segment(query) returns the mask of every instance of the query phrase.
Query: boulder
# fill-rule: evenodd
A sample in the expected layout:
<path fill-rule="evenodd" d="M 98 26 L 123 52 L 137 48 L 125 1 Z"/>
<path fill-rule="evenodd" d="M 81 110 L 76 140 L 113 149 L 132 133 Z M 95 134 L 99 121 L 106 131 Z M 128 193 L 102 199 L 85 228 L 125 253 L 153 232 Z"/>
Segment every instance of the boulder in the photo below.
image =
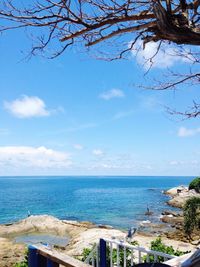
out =
<path fill-rule="evenodd" d="M 164 192 L 166 195 L 175 196 L 183 192 L 188 192 L 188 187 L 184 186 L 185 185 L 180 185 L 180 186 L 172 188 Z"/>
<path fill-rule="evenodd" d="M 183 208 L 184 205 L 186 201 L 190 198 L 195 196 L 196 197 L 200 197 L 200 193 L 198 193 L 194 190 L 188 190 L 188 188 L 183 186 L 179 186 L 166 191 L 165 194 L 166 194 L 172 197 L 173 198 L 168 201 L 167 202 L 168 205 L 179 208 Z"/>
<path fill-rule="evenodd" d="M 178 212 L 170 210 L 166 210 L 162 212 L 162 215 L 171 215 L 175 217 L 179 217 L 183 215 L 182 214 Z"/>

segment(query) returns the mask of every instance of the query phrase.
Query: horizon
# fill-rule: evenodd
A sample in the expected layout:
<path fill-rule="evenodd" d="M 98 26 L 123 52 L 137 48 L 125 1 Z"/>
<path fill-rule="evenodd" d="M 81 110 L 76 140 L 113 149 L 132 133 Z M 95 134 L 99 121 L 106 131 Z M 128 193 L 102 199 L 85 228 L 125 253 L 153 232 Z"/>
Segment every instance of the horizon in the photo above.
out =
<path fill-rule="evenodd" d="M 178 178 L 184 178 L 182 177 L 189 178 L 195 178 L 199 176 L 193 175 L 157 175 L 54 175 L 50 174 L 52 175 L 19 175 L 15 176 L 15 175 L 10 176 L 3 175 L 5 176 L 0 175 L 0 178 L 23 178 L 28 177 L 26 178 L 45 177 L 50 177 L 57 178 L 55 177 L 62 178 L 75 177 L 80 178 L 82 177 L 91 178 L 89 177 L 94 178 L 92 177 L 99 178 L 97 177 L 101 178 L 114 177 L 112 178 L 130 177 L 150 177 L 148 178 L 155 177 L 161 177 Z"/>

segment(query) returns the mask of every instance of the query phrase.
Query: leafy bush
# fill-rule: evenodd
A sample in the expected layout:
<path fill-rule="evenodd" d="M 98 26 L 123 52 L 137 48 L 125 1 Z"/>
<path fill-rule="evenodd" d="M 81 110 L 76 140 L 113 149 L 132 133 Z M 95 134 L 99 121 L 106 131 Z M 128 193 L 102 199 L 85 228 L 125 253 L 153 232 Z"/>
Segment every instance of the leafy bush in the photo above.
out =
<path fill-rule="evenodd" d="M 194 179 L 189 185 L 189 190 L 193 189 L 198 193 L 200 193 L 200 177 L 198 177 Z"/>
<path fill-rule="evenodd" d="M 84 262 L 86 260 L 90 253 L 94 248 L 96 244 L 94 244 L 92 248 L 84 248 L 81 256 L 81 260 Z"/>
<path fill-rule="evenodd" d="M 200 197 L 193 197 L 189 199 L 188 199 L 185 204 L 183 209 L 184 221 L 184 230 L 187 235 L 190 236 L 194 229 L 200 230 Z"/>
<path fill-rule="evenodd" d="M 28 263 L 27 263 L 23 261 L 24 262 L 18 263 L 17 263 L 13 266 L 16 267 L 28 267 Z"/>
<path fill-rule="evenodd" d="M 180 256 L 189 252 L 184 252 L 177 250 L 176 250 L 171 246 L 166 246 L 166 245 L 162 243 L 162 241 L 160 237 L 157 238 L 157 239 L 151 242 L 151 246 L 150 249 L 156 251 L 162 252 L 168 254 L 176 256 Z M 124 266 L 124 249 L 123 247 L 119 247 L 119 264 L 120 266 Z M 126 266 L 129 267 L 131 266 L 131 250 L 127 249 L 126 250 Z M 86 248 L 83 250 L 82 257 L 82 261 L 85 261 L 88 256 L 95 246 L 94 245 L 92 249 Z M 112 251 L 112 259 L 113 265 L 116 265 L 117 263 L 117 250 L 115 247 Z M 106 266 L 110 266 L 110 247 L 107 247 L 106 256 Z M 160 256 L 157 257 L 157 262 L 164 262 L 164 258 Z M 154 262 L 154 256 L 152 255 L 150 255 L 148 259 L 150 263 L 151 262 Z M 135 241 L 130 244 L 134 246 L 138 245 L 138 243 L 139 242 Z M 143 259 L 144 262 L 147 262 L 147 256 L 144 256 Z M 96 267 L 96 263 L 95 261 L 95 265 Z M 133 257 L 134 259 L 134 254 Z"/>
<path fill-rule="evenodd" d="M 119 246 L 119 264 L 120 266 L 124 266 L 124 247 L 120 246 L 122 247 Z M 88 256 L 93 249 L 94 249 L 95 245 L 90 249 L 91 248 L 84 248 L 82 255 L 81 261 L 85 261 Z M 127 249 L 126 250 L 126 266 L 129 267 L 131 266 L 131 250 Z M 107 247 L 106 250 L 106 266 L 110 266 L 110 262 L 111 254 L 110 256 L 111 250 L 110 252 L 110 247 Z M 118 249 L 114 248 L 112 250 L 112 261 L 114 265 L 117 263 L 117 250 Z M 134 246 L 138 245 L 138 243 L 137 241 L 133 241 L 133 242 L 129 243 Z M 96 261 L 95 264 L 96 266 Z M 90 263 L 91 265 L 91 262 Z"/>
<path fill-rule="evenodd" d="M 188 252 L 184 252 L 177 250 L 176 250 L 171 246 L 166 246 L 162 241 L 160 237 L 159 236 L 156 240 L 151 242 L 151 246 L 150 249 L 154 251 L 157 251 L 165 253 L 171 255 L 180 256 Z M 157 258 L 157 262 L 164 262 L 164 257 L 158 256 Z M 149 257 L 149 262 L 154 262 L 154 257 L 155 256 L 151 255 Z M 147 258 L 146 254 L 143 258 L 143 261 L 146 262 L 147 262 Z"/>

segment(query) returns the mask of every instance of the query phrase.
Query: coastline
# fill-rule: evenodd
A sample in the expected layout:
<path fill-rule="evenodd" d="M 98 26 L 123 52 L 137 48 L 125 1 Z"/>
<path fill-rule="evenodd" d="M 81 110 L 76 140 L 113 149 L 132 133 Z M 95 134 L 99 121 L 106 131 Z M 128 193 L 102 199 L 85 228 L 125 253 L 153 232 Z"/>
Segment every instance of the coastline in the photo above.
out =
<path fill-rule="evenodd" d="M 26 245 L 22 243 L 16 243 L 16 237 L 30 234 L 37 235 L 41 234 L 52 235 L 68 238 L 69 240 L 68 244 L 63 246 L 58 245 L 54 247 L 59 251 L 61 251 L 71 256 L 80 257 L 84 248 L 92 247 L 100 238 L 115 238 L 121 240 L 126 240 L 127 232 L 122 229 L 117 228 L 107 225 L 100 225 L 90 222 L 84 222 L 73 220 L 62 220 L 49 215 L 33 215 L 16 222 L 5 224 L 0 224 L 0 266 L 5 267 L 10 267 L 23 259 Z M 130 241 L 137 241 L 141 247 L 149 248 L 152 241 L 156 239 L 156 237 L 161 236 L 162 240 L 166 245 L 171 246 L 182 251 L 189 251 L 200 245 L 200 237 L 195 236 L 190 240 L 183 234 L 183 215 L 181 209 L 186 198 L 193 196 L 194 192 L 188 192 L 188 188 L 181 186 L 167 190 L 163 193 L 169 196 L 170 200 L 167 201 L 168 209 L 163 211 L 160 219 L 160 223 L 151 223 L 151 214 L 146 216 L 147 220 L 140 223 L 144 223 L 144 228 L 139 229 Z M 173 211 L 169 206 L 178 207 L 180 212 Z"/>
<path fill-rule="evenodd" d="M 52 216 L 44 215 L 39 215 L 37 216 L 31 216 L 14 224 L 6 225 L 0 225 L 0 266 L 11 266 L 15 263 L 20 261 L 23 257 L 26 246 L 25 244 L 19 244 L 15 242 L 15 237 L 22 235 L 31 233 L 38 234 L 42 233 L 51 234 L 63 237 L 69 238 L 69 243 L 65 246 L 56 246 L 56 249 L 71 256 L 80 257 L 84 248 L 91 247 L 101 238 L 114 238 L 125 241 L 127 233 L 118 229 L 115 229 L 109 226 L 99 226 L 89 222 L 82 222 L 74 221 L 60 220 Z M 133 236 L 132 240 L 137 241 L 141 247 L 149 248 L 151 241 L 155 240 L 156 234 L 138 232 Z M 188 243 L 167 238 L 163 236 L 161 240 L 168 245 L 172 245 L 176 249 L 187 251 L 194 249 L 194 245 Z"/>
<path fill-rule="evenodd" d="M 200 245 L 200 232 L 196 230 L 194 230 L 192 234 L 190 236 L 186 236 L 184 233 L 184 220 L 183 211 L 184 205 L 189 198 L 195 197 L 200 198 L 200 193 L 198 193 L 194 190 L 188 190 L 190 189 L 186 186 L 180 185 L 182 186 L 175 187 L 168 190 L 163 193 L 167 195 L 171 198 L 170 199 L 167 203 L 168 205 L 172 207 L 179 208 L 180 212 L 176 212 L 166 211 L 161 219 L 164 223 L 169 223 L 174 230 L 175 231 L 169 231 L 166 235 L 167 237 L 172 238 L 178 239 L 187 242 L 189 242 L 194 245 Z"/>

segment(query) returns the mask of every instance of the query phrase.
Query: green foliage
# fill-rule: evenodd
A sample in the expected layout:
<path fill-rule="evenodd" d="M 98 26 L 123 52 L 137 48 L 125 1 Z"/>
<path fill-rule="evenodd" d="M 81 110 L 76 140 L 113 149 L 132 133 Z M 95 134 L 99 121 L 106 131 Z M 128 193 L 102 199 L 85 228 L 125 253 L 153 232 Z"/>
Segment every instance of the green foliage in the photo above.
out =
<path fill-rule="evenodd" d="M 28 250 L 25 251 L 25 256 L 23 261 L 19 263 L 17 263 L 13 266 L 15 267 L 28 267 Z"/>
<path fill-rule="evenodd" d="M 176 250 L 171 246 L 166 246 L 166 245 L 162 243 L 162 241 L 160 237 L 157 238 L 157 239 L 151 242 L 151 246 L 150 249 L 156 251 L 162 252 L 166 254 L 178 256 L 180 256 L 189 252 L 184 252 L 177 250 Z M 122 247 L 119 246 L 119 264 L 120 266 L 124 266 L 124 247 L 120 246 Z M 131 251 L 130 249 L 126 249 L 126 266 L 129 267 L 131 266 Z M 90 253 L 94 248 L 94 245 L 92 249 L 86 248 L 84 249 L 82 255 L 82 261 L 85 261 L 88 256 Z M 112 259 L 113 265 L 116 265 L 117 263 L 117 250 L 115 247 L 112 251 Z M 107 263 L 106 266 L 110 266 L 110 256 L 111 250 L 110 252 L 110 247 L 107 247 L 106 255 L 106 259 Z M 157 257 L 157 262 L 164 262 L 164 258 L 160 256 Z M 148 262 L 154 262 L 154 256 L 152 255 L 150 255 L 148 260 L 150 261 Z M 132 242 L 131 241 L 131 245 L 136 246 L 138 245 L 138 242 L 136 241 Z M 147 256 L 144 256 L 143 259 L 144 262 L 147 262 Z M 134 254 L 133 257 L 134 259 Z"/>
<path fill-rule="evenodd" d="M 194 179 L 189 185 L 189 190 L 193 189 L 198 193 L 200 193 L 200 177 L 198 177 Z"/>
<path fill-rule="evenodd" d="M 200 230 L 200 197 L 193 197 L 189 199 L 188 199 L 185 204 L 183 209 L 184 213 L 183 212 L 184 218 L 184 231 L 189 237 L 194 230 L 195 229 Z"/>
<path fill-rule="evenodd" d="M 92 250 L 94 249 L 95 245 L 95 243 L 92 248 L 84 248 L 82 254 L 82 258 L 80 259 L 84 262 L 87 258 Z"/>
<path fill-rule="evenodd" d="M 171 246 L 166 246 L 166 245 L 162 243 L 162 241 L 160 237 L 157 238 L 157 239 L 151 242 L 151 246 L 150 249 L 156 251 L 162 252 L 166 254 L 177 256 L 180 256 L 189 252 L 184 252 L 177 250 L 176 250 Z M 120 266 L 124 266 L 124 248 L 119 246 L 119 264 Z M 131 266 L 131 250 L 127 249 L 126 250 L 126 266 L 129 267 Z M 85 261 L 88 256 L 90 253 L 94 248 L 94 245 L 92 249 L 86 248 L 84 249 L 82 255 L 82 261 Z M 116 265 L 117 263 L 117 250 L 115 247 L 112 251 L 112 259 L 113 265 Z M 107 247 L 106 256 L 107 262 L 106 266 L 110 266 L 110 247 Z M 160 256 L 157 257 L 157 262 L 164 262 L 164 258 Z M 150 255 L 148 260 L 150 261 L 148 262 L 154 262 L 154 256 L 152 255 Z M 136 241 L 130 243 L 134 246 L 138 245 L 138 242 Z M 147 256 L 144 256 L 143 259 L 144 262 L 147 262 Z M 133 257 L 134 259 L 134 254 Z"/>
<path fill-rule="evenodd" d="M 157 251 L 162 252 L 166 254 L 178 256 L 185 254 L 184 252 L 177 250 L 176 250 L 171 246 L 166 246 L 162 241 L 160 237 L 157 238 L 157 239 L 151 242 L 151 246 L 150 249 L 154 251 Z M 158 256 L 157 258 L 157 262 L 164 262 L 164 257 Z M 154 262 L 154 257 L 155 256 L 151 255 L 149 257 L 149 262 Z M 147 262 L 147 258 L 146 254 L 143 258 L 143 261 L 146 262 Z"/>
<path fill-rule="evenodd" d="M 28 263 L 23 261 L 24 262 L 18 263 L 17 263 L 13 266 L 16 267 L 28 267 Z"/>
<path fill-rule="evenodd" d="M 88 256 L 89 256 L 90 252 L 94 249 L 95 245 L 90 249 L 91 248 L 84 248 L 82 255 L 81 261 L 85 261 Z M 124 265 L 124 248 L 119 246 L 119 265 L 122 266 Z M 127 249 L 126 250 L 126 266 L 129 267 L 131 266 L 131 250 Z M 111 257 L 110 252 L 111 254 L 110 247 L 107 247 L 106 250 L 106 258 L 107 266 L 110 266 L 110 261 Z M 112 251 L 112 260 L 113 264 L 116 264 L 117 262 L 117 250 L 115 247 Z M 134 246 L 138 245 L 138 243 L 137 241 L 133 241 L 133 242 L 129 243 Z"/>

